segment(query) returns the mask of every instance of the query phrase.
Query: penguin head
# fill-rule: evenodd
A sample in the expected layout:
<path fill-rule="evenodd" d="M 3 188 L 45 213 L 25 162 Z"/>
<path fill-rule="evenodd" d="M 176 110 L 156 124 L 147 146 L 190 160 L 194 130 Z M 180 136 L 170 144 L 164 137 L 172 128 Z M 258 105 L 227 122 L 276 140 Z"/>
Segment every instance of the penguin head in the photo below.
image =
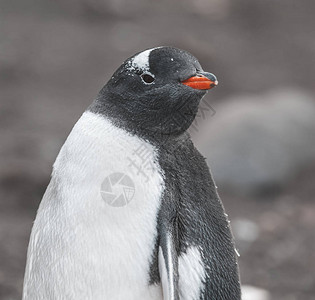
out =
<path fill-rule="evenodd" d="M 171 136 L 180 134 L 187 130 L 193 121 L 198 110 L 199 102 L 209 89 L 217 85 L 217 79 L 213 74 L 204 72 L 200 64 L 196 58 L 186 51 L 171 47 L 158 47 L 138 53 L 128 59 L 121 65 L 101 91 L 96 101 L 98 102 L 98 110 L 100 110 L 119 123 L 123 124 L 135 133 L 140 132 L 146 135 L 166 135 Z"/>

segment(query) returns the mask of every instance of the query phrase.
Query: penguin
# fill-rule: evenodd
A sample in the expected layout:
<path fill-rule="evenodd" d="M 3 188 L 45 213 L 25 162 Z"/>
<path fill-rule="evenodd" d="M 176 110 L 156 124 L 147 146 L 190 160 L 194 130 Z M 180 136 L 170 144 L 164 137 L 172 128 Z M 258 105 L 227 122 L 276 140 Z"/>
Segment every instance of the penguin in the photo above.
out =
<path fill-rule="evenodd" d="M 62 147 L 53 166 L 51 180 L 40 204 L 32 230 L 28 250 L 23 291 L 23 300 L 83 299 L 88 300 L 137 300 L 141 299 L 164 300 L 237 300 L 241 298 L 239 273 L 233 238 L 228 220 L 213 179 L 204 157 L 196 149 L 187 130 L 196 116 L 201 98 L 218 83 L 215 75 L 204 71 L 196 58 L 190 53 L 173 47 L 163 46 L 142 51 L 127 59 L 112 76 L 77 122 Z"/>

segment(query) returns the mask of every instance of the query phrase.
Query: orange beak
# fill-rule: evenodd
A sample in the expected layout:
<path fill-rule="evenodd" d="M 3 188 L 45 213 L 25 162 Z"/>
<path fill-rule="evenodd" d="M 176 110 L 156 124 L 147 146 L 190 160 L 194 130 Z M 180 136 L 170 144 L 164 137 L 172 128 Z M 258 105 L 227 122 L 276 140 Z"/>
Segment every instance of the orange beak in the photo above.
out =
<path fill-rule="evenodd" d="M 196 75 L 198 76 L 193 76 L 184 81 L 182 81 L 182 84 L 186 85 L 192 88 L 202 90 L 208 90 L 218 85 L 218 82 L 215 78 L 215 81 L 213 81 L 205 76 L 201 75 Z"/>

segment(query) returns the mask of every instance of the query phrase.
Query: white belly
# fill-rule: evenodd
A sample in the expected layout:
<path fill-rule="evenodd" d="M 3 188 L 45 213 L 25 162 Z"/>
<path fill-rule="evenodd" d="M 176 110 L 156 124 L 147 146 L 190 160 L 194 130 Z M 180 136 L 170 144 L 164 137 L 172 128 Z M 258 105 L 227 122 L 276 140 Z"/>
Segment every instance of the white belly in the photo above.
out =
<path fill-rule="evenodd" d="M 103 299 L 116 300 L 162 299 L 161 286 L 149 286 L 149 269 L 156 237 L 157 215 L 164 186 L 161 171 L 156 160 L 156 152 L 152 145 L 119 129 L 103 118 L 87 111 L 74 127 L 56 160 L 51 181 L 41 203 L 33 228 L 30 241 L 23 293 L 23 300 L 50 299 Z M 124 174 L 130 187 L 125 189 L 126 194 L 115 185 L 111 195 L 108 178 L 113 179 L 118 173 Z"/>

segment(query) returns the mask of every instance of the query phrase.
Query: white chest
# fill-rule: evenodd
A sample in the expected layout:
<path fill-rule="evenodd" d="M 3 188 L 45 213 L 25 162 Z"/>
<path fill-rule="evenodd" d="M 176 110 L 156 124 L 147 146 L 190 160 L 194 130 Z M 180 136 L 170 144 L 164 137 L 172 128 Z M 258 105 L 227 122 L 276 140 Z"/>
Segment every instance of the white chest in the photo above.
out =
<path fill-rule="evenodd" d="M 23 295 L 23 299 L 162 299 L 160 286 L 148 287 L 150 261 L 157 233 L 156 224 L 161 195 L 164 189 L 161 171 L 157 162 L 156 152 L 152 145 L 119 129 L 103 118 L 87 111 L 75 126 L 57 157 L 51 181 L 41 203 L 33 228 L 29 248 Z"/>

